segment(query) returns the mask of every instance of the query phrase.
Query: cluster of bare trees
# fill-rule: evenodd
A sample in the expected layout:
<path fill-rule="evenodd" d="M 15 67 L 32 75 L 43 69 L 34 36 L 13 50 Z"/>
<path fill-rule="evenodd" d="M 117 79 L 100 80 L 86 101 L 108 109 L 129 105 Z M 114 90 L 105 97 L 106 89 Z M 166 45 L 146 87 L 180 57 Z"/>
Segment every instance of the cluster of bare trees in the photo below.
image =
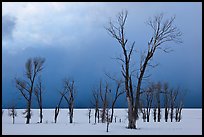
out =
<path fill-rule="evenodd" d="M 124 92 L 124 88 L 122 88 L 122 80 L 118 80 L 110 78 L 113 80 L 114 80 L 114 85 L 116 85 L 116 87 L 111 87 L 110 84 L 112 83 L 106 81 L 104 85 L 103 84 L 101 79 L 98 88 L 94 88 L 92 92 L 93 92 L 93 97 L 91 102 L 94 107 L 95 113 L 94 118 L 95 116 L 95 125 L 97 121 L 98 118 L 98 123 L 100 122 L 105 123 L 106 121 L 107 125 L 107 130 L 105 131 L 109 132 L 108 131 L 109 124 L 113 122 L 114 112 L 115 105 L 118 99 Z M 116 122 L 116 118 L 115 116 L 115 120 Z"/>
<path fill-rule="evenodd" d="M 168 83 L 163 83 L 159 82 L 157 83 L 152 83 L 145 89 L 144 90 L 142 95 L 141 108 L 142 117 L 144 122 L 149 122 L 150 118 L 150 113 L 152 109 L 153 113 L 153 116 L 154 122 L 160 122 L 161 116 L 161 108 L 164 108 L 164 116 L 165 122 L 167 122 L 169 117 L 170 117 L 172 123 L 174 117 L 177 123 L 178 122 L 181 120 L 181 111 L 183 107 L 183 101 L 184 93 L 186 93 L 182 91 L 178 88 L 174 89 L 175 88 L 169 88 Z M 163 105 L 161 104 L 162 100 L 163 98 Z M 181 97 L 182 95 L 182 99 L 177 97 Z"/>
<path fill-rule="evenodd" d="M 169 48 L 164 46 L 168 42 L 174 42 L 178 43 L 182 42 L 180 38 L 181 34 L 181 33 L 178 29 L 174 24 L 175 17 L 170 18 L 165 20 L 163 14 L 160 14 L 151 18 L 147 21 L 147 25 L 149 25 L 153 31 L 152 36 L 147 44 L 147 49 L 141 57 L 140 64 L 139 68 L 136 74 L 137 74 L 137 81 L 133 81 L 134 77 L 134 73 L 136 69 L 131 70 L 133 62 L 132 64 L 131 61 L 133 57 L 134 59 L 133 53 L 135 46 L 135 42 L 129 43 L 128 39 L 125 34 L 125 26 L 127 19 L 128 15 L 128 11 L 123 11 L 118 14 L 116 21 L 114 21 L 110 20 L 109 25 L 106 29 L 109 34 L 116 40 L 121 48 L 122 52 L 122 56 L 116 59 L 121 62 L 121 73 L 125 82 L 125 87 L 126 97 L 128 104 L 128 128 L 132 129 L 136 129 L 136 121 L 138 118 L 139 110 L 141 107 L 140 101 L 140 97 L 142 93 L 141 89 L 142 85 L 142 82 L 145 77 L 145 73 L 148 67 L 153 66 L 151 67 L 155 67 L 156 66 L 151 64 L 152 59 L 158 49 L 162 50 L 167 53 L 170 52 Z M 133 84 L 134 86 L 135 84 L 136 88 L 134 88 Z M 159 102 L 157 102 L 157 105 L 159 105 Z"/>
<path fill-rule="evenodd" d="M 110 86 L 110 82 L 105 81 L 105 84 L 100 81 L 99 86 L 93 90 L 93 98 L 92 103 L 95 109 L 95 123 L 100 122 L 104 123 L 107 122 L 107 132 L 109 124 L 113 121 L 114 109 L 117 99 L 125 92 L 128 106 L 128 128 L 132 129 L 136 129 L 136 122 L 139 117 L 140 111 L 143 115 L 143 119 L 149 123 L 151 110 L 153 109 L 154 120 L 160 122 L 161 116 L 161 95 L 164 101 L 163 105 L 165 114 L 164 114 L 166 123 L 170 112 L 170 118 L 173 122 L 174 113 L 174 109 L 176 113 L 175 115 L 176 121 L 181 121 L 181 113 L 183 105 L 183 101 L 177 101 L 177 96 L 179 92 L 179 89 L 169 89 L 168 83 L 152 83 L 147 88 L 143 88 L 143 81 L 147 78 L 146 73 L 147 69 L 156 67 L 157 65 L 152 64 L 153 57 L 156 53 L 158 49 L 168 53 L 172 50 L 165 44 L 169 42 L 181 43 L 181 33 L 177 27 L 174 24 L 175 17 L 165 19 L 163 14 L 156 15 L 145 23 L 152 29 L 152 35 L 147 43 L 145 52 L 142 53 L 139 63 L 139 70 L 134 66 L 133 59 L 137 60 L 134 54 L 135 48 L 136 46 L 134 41 L 130 42 L 126 35 L 126 31 L 125 27 L 128 15 L 128 11 L 123 11 L 118 14 L 116 21 L 110 20 L 109 25 L 105 28 L 110 35 L 118 42 L 118 45 L 121 49 L 121 55 L 115 59 L 121 63 L 121 71 L 122 79 L 110 78 L 116 87 L 114 88 Z M 16 86 L 27 103 L 26 116 L 27 120 L 25 124 L 29 124 L 31 116 L 32 95 L 34 90 L 40 109 L 40 123 L 42 123 L 42 96 L 43 88 L 41 79 L 40 77 L 37 84 L 36 79 L 40 74 L 43 69 L 43 65 L 45 61 L 43 58 L 28 59 L 26 63 L 26 80 L 18 79 L 16 77 Z M 67 103 L 67 105 L 69 112 L 69 122 L 73 123 L 74 105 L 76 90 L 74 80 L 66 79 L 63 82 L 63 88 L 60 92 L 61 97 L 55 109 L 55 115 L 54 119 L 56 124 L 61 103 L 64 98 Z M 89 110 L 89 121 L 91 114 L 91 110 Z M 108 111 L 111 110 L 111 113 Z"/>

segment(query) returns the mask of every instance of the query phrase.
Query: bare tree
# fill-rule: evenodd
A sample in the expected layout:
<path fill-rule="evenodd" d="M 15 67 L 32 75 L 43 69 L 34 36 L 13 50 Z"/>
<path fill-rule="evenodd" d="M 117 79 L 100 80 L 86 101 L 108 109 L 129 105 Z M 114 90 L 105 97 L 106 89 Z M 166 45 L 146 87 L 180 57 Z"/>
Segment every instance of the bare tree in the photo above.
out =
<path fill-rule="evenodd" d="M 154 87 L 156 88 L 155 93 L 155 100 L 158 112 L 157 115 L 157 122 L 160 122 L 161 116 L 161 102 L 160 98 L 161 90 L 161 84 L 159 81 L 157 84 L 156 82 Z"/>
<path fill-rule="evenodd" d="M 126 97 L 128 104 L 128 119 L 129 123 L 128 124 L 128 128 L 136 128 L 135 122 L 136 122 L 135 112 L 134 105 L 133 89 L 132 84 L 130 68 L 130 63 L 132 52 L 133 54 L 134 46 L 135 42 L 132 43 L 130 48 L 128 48 L 127 44 L 128 40 L 125 36 L 125 25 L 128 13 L 127 11 L 123 11 L 119 13 L 117 18 L 117 22 L 116 26 L 111 20 L 109 24 L 109 25 L 110 26 L 105 29 L 111 34 L 112 37 L 118 41 L 122 49 L 124 58 L 117 58 L 122 64 L 121 69 L 122 67 L 122 71 L 121 72 L 125 80 L 125 85 Z"/>
<path fill-rule="evenodd" d="M 100 81 L 100 96 L 102 104 L 101 117 L 102 124 L 103 123 L 105 123 L 106 117 L 106 110 L 108 106 L 109 101 L 108 103 L 108 95 L 110 91 L 108 83 L 106 81 L 105 92 L 103 93 L 102 85 L 102 81 Z"/>
<path fill-rule="evenodd" d="M 9 107 L 8 112 L 8 116 L 12 117 L 12 122 L 14 125 L 15 121 L 15 117 L 17 116 L 16 105 L 14 103 Z"/>
<path fill-rule="evenodd" d="M 146 103 L 146 114 L 147 122 L 149 122 L 150 113 L 152 105 L 153 99 L 154 86 L 152 85 L 150 85 L 144 92 Z"/>
<path fill-rule="evenodd" d="M 21 94 L 25 99 L 27 103 L 27 110 L 25 111 L 27 120 L 26 119 L 26 124 L 28 124 L 30 123 L 31 113 L 32 97 L 33 92 L 34 88 L 35 80 L 38 75 L 43 69 L 43 65 L 45 61 L 46 60 L 40 57 L 37 57 L 32 59 L 33 58 L 28 59 L 25 66 L 26 68 L 26 77 L 28 80 L 29 81 L 18 79 L 20 78 L 15 78 L 16 87 L 20 92 Z"/>
<path fill-rule="evenodd" d="M 95 116 L 94 114 L 95 118 L 95 123 L 96 125 L 96 120 L 98 117 L 98 124 L 99 122 L 99 92 L 96 90 L 94 88 L 92 92 L 94 93 L 92 94 L 93 96 L 94 101 L 92 103 L 92 101 L 90 102 L 94 105 L 95 109 Z"/>
<path fill-rule="evenodd" d="M 113 93 L 114 94 L 116 94 L 112 97 L 111 95 L 112 99 L 111 108 L 111 116 L 110 121 L 112 124 L 114 113 L 114 109 L 116 102 L 120 96 L 124 94 L 125 92 L 125 90 L 123 88 L 121 89 L 123 81 L 122 80 L 122 79 L 119 80 L 110 76 L 111 75 L 107 74 L 105 75 L 107 76 L 112 80 L 115 82 L 116 87 Z M 112 93 L 112 90 L 111 91 Z"/>
<path fill-rule="evenodd" d="M 110 111 L 109 113 L 109 108 L 107 106 L 106 110 L 106 114 L 105 112 L 106 116 L 106 123 L 107 121 L 106 126 L 106 132 L 109 132 L 109 126 L 111 122 Z"/>
<path fill-rule="evenodd" d="M 43 111 L 42 98 L 42 94 L 44 89 L 42 83 L 41 77 L 39 77 L 38 82 L 35 88 L 34 89 L 35 92 L 34 92 L 36 96 L 40 111 L 40 122 L 38 123 L 42 123 L 43 117 Z"/>
<path fill-rule="evenodd" d="M 146 122 L 147 115 L 146 112 L 147 114 L 144 103 L 143 102 L 142 100 L 141 105 L 140 112 L 141 110 L 143 122 Z"/>
<path fill-rule="evenodd" d="M 174 89 L 172 88 L 170 91 L 170 97 L 169 95 L 170 99 L 170 116 L 171 122 L 173 122 L 174 112 L 175 104 L 179 89 L 180 88 Z"/>
<path fill-rule="evenodd" d="M 74 105 L 74 101 L 76 92 L 76 88 L 74 84 L 75 83 L 74 80 L 66 79 L 65 77 L 64 82 L 64 96 L 63 96 L 65 99 L 68 105 L 69 111 L 69 119 L 70 123 L 73 123 Z"/>
<path fill-rule="evenodd" d="M 61 96 L 61 97 L 58 104 L 55 109 L 55 115 L 54 119 L 55 123 L 57 122 L 57 118 L 59 114 L 59 111 L 62 100 L 65 94 L 60 92 Z"/>
<path fill-rule="evenodd" d="M 176 122 L 180 122 L 181 118 L 182 108 L 183 110 L 184 103 L 183 103 L 185 95 L 186 95 L 186 91 L 183 92 L 180 90 L 179 89 L 178 96 L 176 103 L 176 111 L 175 118 Z"/>
<path fill-rule="evenodd" d="M 131 45 L 128 49 L 127 44 L 128 40 L 125 35 L 125 25 L 128 13 L 127 11 L 123 11 L 121 12 L 120 12 L 117 18 L 117 22 L 116 26 L 111 20 L 109 25 L 110 26 L 105 29 L 111 34 L 111 36 L 119 42 L 121 49 L 122 47 L 123 58 L 117 58 L 122 64 L 121 66 L 122 70 L 122 74 L 125 80 L 126 100 L 127 98 L 128 106 L 128 128 L 136 128 L 136 120 L 138 117 L 138 110 L 140 107 L 140 101 L 141 89 L 142 81 L 145 76 L 144 75 L 147 68 L 147 66 L 152 66 L 150 62 L 157 49 L 161 49 L 165 52 L 170 52 L 169 48 L 165 48 L 161 45 L 163 45 L 167 42 L 173 41 L 174 42 L 181 42 L 180 38 L 181 34 L 181 33 L 173 24 L 175 17 L 173 17 L 164 21 L 163 20 L 163 14 L 158 15 L 148 21 L 147 24 L 153 29 L 153 33 L 151 38 L 147 45 L 148 49 L 146 54 L 144 58 L 141 62 L 136 89 L 135 98 L 133 95 L 132 78 L 132 74 L 130 71 L 130 62 L 132 53 L 133 53 L 135 41 Z"/>

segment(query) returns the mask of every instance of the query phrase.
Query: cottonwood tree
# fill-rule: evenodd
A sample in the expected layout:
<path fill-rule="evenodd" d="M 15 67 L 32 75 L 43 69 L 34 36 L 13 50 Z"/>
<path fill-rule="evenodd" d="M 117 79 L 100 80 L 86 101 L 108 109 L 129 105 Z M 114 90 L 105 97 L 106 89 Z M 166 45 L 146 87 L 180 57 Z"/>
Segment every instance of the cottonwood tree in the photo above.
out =
<path fill-rule="evenodd" d="M 43 84 L 42 86 L 42 81 L 41 77 L 39 77 L 38 82 L 35 88 L 34 87 L 34 92 L 37 99 L 38 104 L 40 111 L 40 122 L 38 123 L 42 123 L 43 117 L 43 107 L 42 100 L 42 96 L 44 89 Z"/>
<path fill-rule="evenodd" d="M 15 121 L 15 117 L 17 117 L 16 105 L 14 104 L 13 104 L 9 107 L 8 112 L 8 116 L 12 117 L 12 122 L 14 125 Z"/>
<path fill-rule="evenodd" d="M 138 73 L 138 77 L 136 89 L 135 94 L 134 93 L 132 85 L 133 85 L 132 78 L 132 73 L 130 70 L 132 54 L 134 49 L 135 42 L 133 42 L 128 48 L 128 39 L 126 38 L 125 31 L 125 25 L 127 18 L 128 13 L 127 11 L 123 11 L 118 14 L 117 19 L 115 24 L 113 21 L 109 21 L 109 25 L 106 29 L 112 37 L 118 41 L 120 46 L 122 49 L 123 57 L 117 58 L 122 63 L 121 68 L 121 72 L 125 80 L 125 83 L 126 97 L 128 104 L 128 128 L 135 129 L 136 127 L 136 120 L 138 119 L 138 115 L 140 106 L 140 101 L 141 89 L 142 81 L 144 77 L 145 72 L 148 66 L 152 66 L 150 63 L 156 51 L 159 49 L 163 50 L 165 52 L 170 52 L 169 48 L 165 47 L 164 48 L 165 43 L 173 41 L 173 42 L 180 43 L 181 41 L 180 39 L 181 33 L 177 28 L 177 27 L 173 25 L 175 18 L 176 17 L 173 17 L 169 19 L 164 20 L 163 18 L 163 14 L 160 14 L 156 16 L 152 19 L 150 18 L 147 22 L 148 25 L 152 28 L 153 32 L 152 36 L 149 41 L 147 45 L 147 51 L 145 55 L 144 53 L 144 58 L 141 62 L 140 68 Z"/>
<path fill-rule="evenodd" d="M 74 106 L 74 101 L 76 93 L 76 89 L 74 80 L 69 79 L 65 78 L 63 82 L 64 82 L 64 90 L 62 94 L 64 94 L 64 96 L 63 96 L 66 101 L 68 105 L 69 111 L 69 122 L 72 123 L 73 123 Z"/>
<path fill-rule="evenodd" d="M 26 75 L 27 81 L 19 78 L 15 78 L 16 87 L 21 94 L 24 98 L 25 99 L 27 104 L 27 108 L 25 112 L 26 116 L 26 124 L 30 124 L 31 114 L 32 96 L 33 94 L 35 83 L 36 78 L 43 69 L 43 65 L 45 61 L 45 59 L 40 57 L 36 57 L 34 58 L 29 58 L 26 63 L 25 65 L 26 71 Z"/>

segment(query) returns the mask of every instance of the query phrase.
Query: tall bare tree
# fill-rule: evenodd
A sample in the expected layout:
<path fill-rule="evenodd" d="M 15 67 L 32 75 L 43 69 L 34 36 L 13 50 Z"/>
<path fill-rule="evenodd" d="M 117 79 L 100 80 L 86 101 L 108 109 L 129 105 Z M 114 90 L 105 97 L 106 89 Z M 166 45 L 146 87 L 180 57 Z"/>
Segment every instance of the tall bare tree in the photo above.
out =
<path fill-rule="evenodd" d="M 165 52 L 170 52 L 169 48 L 162 46 L 167 42 L 181 42 L 180 35 L 181 37 L 181 33 L 177 28 L 177 27 L 173 25 L 175 18 L 175 17 L 165 20 L 163 20 L 163 14 L 158 15 L 156 16 L 152 19 L 150 18 L 147 22 L 148 25 L 152 28 L 153 32 L 152 36 L 150 40 L 147 45 L 147 49 L 148 48 L 143 60 L 141 60 L 141 63 L 138 75 L 138 79 L 135 94 L 133 94 L 132 79 L 132 74 L 130 71 L 130 62 L 134 48 L 135 42 L 133 42 L 129 48 L 128 48 L 127 44 L 128 40 L 125 35 L 125 25 L 127 18 L 128 12 L 126 11 L 121 11 L 117 17 L 117 21 L 116 24 L 111 21 L 110 21 L 109 25 L 106 29 L 112 37 L 118 41 L 122 49 L 123 57 L 117 58 L 122 63 L 121 67 L 121 71 L 125 81 L 126 98 L 128 103 L 128 128 L 132 128 L 130 129 L 136 128 L 136 120 L 138 117 L 139 110 L 140 106 L 140 101 L 141 89 L 142 81 L 144 77 L 145 72 L 148 66 L 152 66 L 150 63 L 157 49 L 161 49 Z"/>
<path fill-rule="evenodd" d="M 42 94 L 44 90 L 44 88 L 42 84 L 42 80 L 41 77 L 39 77 L 38 82 L 35 88 L 34 87 L 34 92 L 36 96 L 40 111 L 40 122 L 38 123 L 42 123 L 43 117 L 43 109 L 42 98 Z"/>
<path fill-rule="evenodd" d="M 68 105 L 69 111 L 69 119 L 70 123 L 73 123 L 74 105 L 74 101 L 76 93 L 76 89 L 74 80 L 71 80 L 66 78 L 65 80 L 64 78 L 64 93 L 61 93 L 65 95 L 63 96 L 66 101 Z"/>
<path fill-rule="evenodd" d="M 27 121 L 26 119 L 26 124 L 28 124 L 30 123 L 31 113 L 32 97 L 34 88 L 35 80 L 38 75 L 43 69 L 43 65 L 45 61 L 45 59 L 40 57 L 37 57 L 33 58 L 29 58 L 26 63 L 25 65 L 26 69 L 26 76 L 27 80 L 28 81 L 17 78 L 15 78 L 16 87 L 20 92 L 22 96 L 23 96 L 27 103 L 27 107 L 26 112 L 25 110 Z"/>

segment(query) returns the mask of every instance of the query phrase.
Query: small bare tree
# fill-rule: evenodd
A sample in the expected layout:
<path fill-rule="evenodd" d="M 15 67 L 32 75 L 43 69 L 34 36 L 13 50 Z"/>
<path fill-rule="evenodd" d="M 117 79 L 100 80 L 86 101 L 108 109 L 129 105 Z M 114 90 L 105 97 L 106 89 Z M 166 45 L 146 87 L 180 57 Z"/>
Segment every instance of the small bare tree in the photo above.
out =
<path fill-rule="evenodd" d="M 14 125 L 15 121 L 15 117 L 17 117 L 17 113 L 15 104 L 13 104 L 9 107 L 8 112 L 8 116 L 12 117 L 12 122 Z"/>
<path fill-rule="evenodd" d="M 169 111 L 170 109 L 169 110 L 170 105 L 169 102 L 170 104 L 169 90 L 169 88 L 168 83 L 164 83 L 163 87 L 164 93 L 164 107 L 165 115 L 164 113 L 165 117 L 165 122 L 169 121 L 168 120 Z"/>
<path fill-rule="evenodd" d="M 110 111 L 109 113 L 109 108 L 107 106 L 106 111 L 106 132 L 109 132 L 109 126 L 111 122 Z"/>
<path fill-rule="evenodd" d="M 92 115 L 91 114 L 91 107 L 90 109 L 89 107 L 88 112 L 89 124 L 91 121 L 90 120 Z"/>
<path fill-rule="evenodd" d="M 174 115 L 174 111 L 176 99 L 178 94 L 179 88 L 175 89 L 172 88 L 170 91 L 170 118 L 172 123 L 173 121 Z"/>
<path fill-rule="evenodd" d="M 155 88 L 154 90 L 153 85 L 150 85 L 144 92 L 146 103 L 146 114 L 147 122 L 149 122 L 150 118 L 149 120 L 150 114 L 150 113 L 152 106 L 153 99 L 153 95 Z"/>
<path fill-rule="evenodd" d="M 44 90 L 42 83 L 41 77 L 39 77 L 38 82 L 34 90 L 36 92 L 34 92 L 37 99 L 38 105 L 39 105 L 40 113 L 40 122 L 38 123 L 42 123 L 43 117 L 43 111 L 42 98 L 42 94 Z"/>
<path fill-rule="evenodd" d="M 40 57 L 37 57 L 32 59 L 31 58 L 27 60 L 25 67 L 26 67 L 26 77 L 28 80 L 29 81 L 18 79 L 20 78 L 15 78 L 16 88 L 20 91 L 21 95 L 25 98 L 27 105 L 27 110 L 25 111 L 27 120 L 26 119 L 26 124 L 28 124 L 30 123 L 31 113 L 32 97 L 34 88 L 35 80 L 38 75 L 43 69 L 43 65 L 45 61 L 46 60 Z"/>
<path fill-rule="evenodd" d="M 161 90 L 161 83 L 159 82 L 155 84 L 155 89 L 156 87 L 155 94 L 155 101 L 157 105 L 157 111 L 158 109 L 157 118 L 157 122 L 160 122 L 161 116 L 161 102 L 160 98 Z"/>
<path fill-rule="evenodd" d="M 64 82 L 64 96 L 63 96 L 65 99 L 68 105 L 69 111 L 69 122 L 72 123 L 73 123 L 74 106 L 74 101 L 76 93 L 76 88 L 74 84 L 75 83 L 74 80 L 66 79 L 65 77 Z"/>
<path fill-rule="evenodd" d="M 183 91 L 179 90 L 178 95 L 178 97 L 176 103 L 176 111 L 175 118 L 176 122 L 180 122 L 181 118 L 182 108 L 183 110 L 184 103 L 183 103 L 185 95 L 186 95 L 186 91 Z"/>
<path fill-rule="evenodd" d="M 95 119 L 95 123 L 96 125 L 96 120 L 98 117 L 98 124 L 99 122 L 100 117 L 99 119 L 100 115 L 99 117 L 99 94 L 98 90 L 94 89 L 92 91 L 93 98 L 93 102 L 92 100 L 91 102 L 95 108 L 95 115 L 94 113 Z"/>
<path fill-rule="evenodd" d="M 108 106 L 108 102 L 109 104 L 108 99 L 108 95 L 110 91 L 108 83 L 106 81 L 105 91 L 103 95 L 102 82 L 101 80 L 100 82 L 100 96 L 102 104 L 101 117 L 102 124 L 103 123 L 105 123 L 106 117 L 106 110 Z"/>
<path fill-rule="evenodd" d="M 114 109 L 116 102 L 120 96 L 124 94 L 125 92 L 125 90 L 120 88 L 122 87 L 122 81 L 121 79 L 119 80 L 118 80 L 114 78 L 111 78 L 109 75 L 109 79 L 110 77 L 113 81 L 114 79 L 115 85 L 116 83 L 116 88 L 114 93 L 115 93 L 114 97 L 112 98 L 111 109 L 111 116 L 110 121 L 112 124 L 114 113 Z M 110 92 L 112 92 L 111 89 Z"/>
<path fill-rule="evenodd" d="M 59 102 L 55 108 L 55 115 L 54 119 L 55 123 L 57 122 L 57 118 L 59 114 L 60 107 L 62 100 L 64 96 L 64 95 L 65 94 L 60 92 L 61 96 Z"/>

